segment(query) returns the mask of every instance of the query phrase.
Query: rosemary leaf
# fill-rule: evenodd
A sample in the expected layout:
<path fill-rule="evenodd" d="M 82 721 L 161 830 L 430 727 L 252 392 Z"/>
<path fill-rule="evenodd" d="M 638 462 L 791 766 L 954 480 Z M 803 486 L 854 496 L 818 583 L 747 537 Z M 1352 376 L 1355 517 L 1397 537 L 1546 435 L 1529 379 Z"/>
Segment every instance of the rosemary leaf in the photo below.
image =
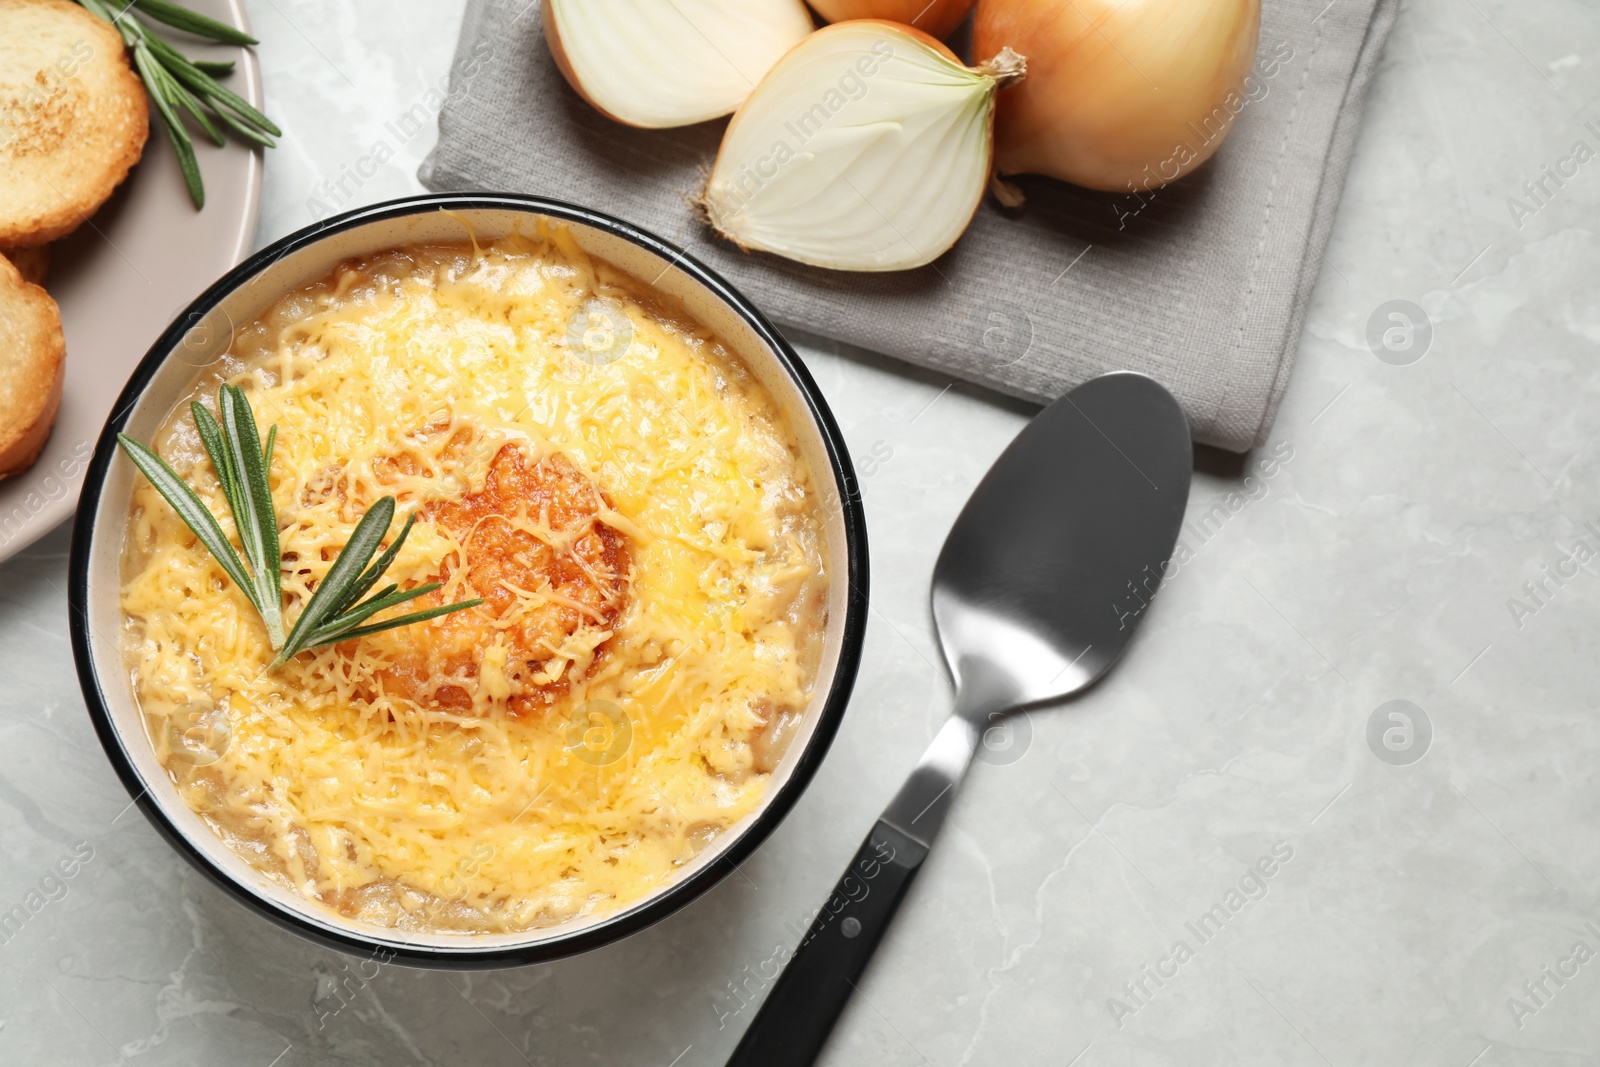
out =
<path fill-rule="evenodd" d="M 352 610 L 340 613 L 339 617 L 319 628 L 325 630 L 331 627 L 352 626 L 363 620 L 354 618 L 355 612 L 363 610 L 376 603 L 396 594 L 399 590 L 398 585 L 391 583 Z M 427 587 L 427 592 L 438 587 L 439 583 L 433 583 Z"/>
<path fill-rule="evenodd" d="M 390 586 L 382 595 L 371 598 L 350 611 L 319 627 L 307 637 L 307 647 L 313 647 L 330 639 L 338 639 L 339 634 L 349 632 L 374 615 L 432 592 L 441 586 L 436 582 L 399 592 L 396 586 Z"/>
<path fill-rule="evenodd" d="M 391 543 L 387 550 L 351 585 L 349 590 L 330 611 L 330 616 L 340 616 L 353 606 L 371 589 L 387 570 L 399 553 L 414 523 L 416 516 L 413 511 L 408 517 L 399 534 Z"/>
<path fill-rule="evenodd" d="M 219 480 L 224 496 L 234 514 L 240 513 L 241 505 L 237 486 L 238 476 L 231 465 L 231 456 L 226 447 L 221 430 L 210 411 L 197 401 L 191 401 L 192 419 Z"/>
<path fill-rule="evenodd" d="M 204 187 L 190 137 L 175 112 L 164 91 L 164 87 L 156 71 L 157 61 L 146 47 L 142 43 L 134 45 L 131 49 L 135 63 L 145 83 L 152 101 L 161 116 L 170 140 L 178 157 L 184 179 L 196 208 L 203 207 L 205 199 Z"/>
<path fill-rule="evenodd" d="M 263 454 L 261 438 L 248 401 L 238 386 L 222 385 L 221 390 L 224 435 L 240 478 L 240 498 L 245 507 L 245 515 L 235 514 L 236 523 L 251 530 L 251 539 L 247 544 L 254 572 L 264 620 L 276 650 L 284 644 L 281 602 L 281 554 L 276 513 L 271 496 L 267 465 Z"/>
<path fill-rule="evenodd" d="M 163 459 L 147 447 L 124 434 L 118 434 L 118 440 L 123 450 L 173 508 L 189 528 L 223 568 L 230 578 L 254 601 L 252 586 L 236 553 L 210 511 L 194 492 Z"/>
<path fill-rule="evenodd" d="M 347 543 L 301 613 L 281 650 L 275 665 L 285 662 L 303 647 L 302 641 L 333 614 L 332 609 L 341 602 L 350 582 L 358 580 L 364 566 L 376 551 L 393 520 L 395 501 L 392 496 L 383 496 L 360 520 Z"/>
<path fill-rule="evenodd" d="M 483 603 L 483 599 L 473 599 L 416 612 L 401 616 L 368 626 L 357 628 L 316 644 L 305 646 L 309 649 L 356 639 L 434 618 L 457 611 L 477 606 Z"/>
<path fill-rule="evenodd" d="M 223 134 L 212 120 L 201 108 L 195 97 L 164 68 L 157 64 L 156 71 L 170 100 L 189 113 L 207 134 L 214 144 L 220 147 L 226 143 Z"/>
<path fill-rule="evenodd" d="M 257 505 L 251 494 L 252 489 L 251 480 L 244 472 L 240 449 L 236 443 L 237 428 L 234 418 L 235 399 L 229 387 L 224 385 L 219 390 L 218 403 L 224 459 L 233 488 L 233 494 L 228 499 L 244 554 L 258 574 L 263 554 L 259 526 Z M 214 467 L 217 457 L 212 457 Z M 280 647 L 275 640 L 274 648 Z"/>
<path fill-rule="evenodd" d="M 246 46 L 258 44 L 258 39 L 231 26 L 165 0 L 133 0 L 133 6 L 140 12 L 155 20 L 192 34 L 222 43 Z"/>
<path fill-rule="evenodd" d="M 265 148 L 273 148 L 277 146 L 276 141 L 271 137 L 247 125 L 233 114 L 225 109 L 215 109 L 213 114 L 241 138 Z"/>

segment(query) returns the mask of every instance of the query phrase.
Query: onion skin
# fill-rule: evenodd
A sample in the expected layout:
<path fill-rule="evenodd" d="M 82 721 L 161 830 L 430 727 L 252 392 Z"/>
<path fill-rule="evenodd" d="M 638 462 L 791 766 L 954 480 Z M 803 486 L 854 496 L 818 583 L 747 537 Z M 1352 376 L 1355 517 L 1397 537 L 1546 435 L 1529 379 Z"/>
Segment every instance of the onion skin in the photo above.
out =
<path fill-rule="evenodd" d="M 999 95 L 996 119 L 996 167 L 998 174 L 1042 174 L 1096 190 L 1123 192 L 1156 189 L 1186 174 L 1209 158 L 1227 137 L 1245 97 L 1241 89 L 1255 59 L 1260 23 L 1260 0 L 979 0 L 974 28 L 974 55 L 987 57 L 1009 43 L 1028 48 L 1029 78 Z"/>
<path fill-rule="evenodd" d="M 910 26 L 941 40 L 948 37 L 960 24 L 972 9 L 977 0 L 869 0 L 810 0 L 812 7 L 829 23 L 859 19 L 885 20 Z"/>

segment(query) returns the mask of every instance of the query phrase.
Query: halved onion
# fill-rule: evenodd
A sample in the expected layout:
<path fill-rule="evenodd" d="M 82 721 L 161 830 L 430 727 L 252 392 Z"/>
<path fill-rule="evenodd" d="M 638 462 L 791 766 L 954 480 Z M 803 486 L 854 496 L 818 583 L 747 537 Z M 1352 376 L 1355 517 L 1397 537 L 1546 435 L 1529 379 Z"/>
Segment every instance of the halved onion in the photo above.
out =
<path fill-rule="evenodd" d="M 1031 73 L 1026 83 L 1003 95 L 998 106 L 996 162 L 1000 174 L 1032 173 L 1060 178 L 1093 189 L 1123 192 L 1161 187 L 1198 166 L 1217 151 L 1246 100 L 1241 89 L 1254 59 L 1259 35 L 1260 1 L 1254 0 L 979 0 L 973 34 L 974 55 L 989 55 L 1010 42 L 1027 42 Z"/>
<path fill-rule="evenodd" d="M 716 118 L 734 111 L 777 60 L 814 29 L 812 18 L 800 0 L 544 0 L 542 13 L 545 36 L 556 63 L 575 90 L 601 112 L 621 123 L 650 129 L 681 126 Z"/>
<path fill-rule="evenodd" d="M 887 271 L 915 268 L 934 260 L 958 240 L 981 201 L 991 168 L 994 100 L 998 87 L 1023 75 L 1026 61 L 1008 48 L 979 69 L 966 68 L 948 48 L 920 31 L 885 21 L 863 20 L 835 24 L 816 32 L 785 56 L 741 107 L 728 128 L 700 203 L 712 227 L 743 248 L 766 251 L 808 264 L 840 270 Z"/>
<path fill-rule="evenodd" d="M 909 25 L 942 40 L 949 36 L 973 8 L 975 0 L 812 0 L 812 6 L 823 18 L 832 23 L 855 19 L 881 19 Z"/>

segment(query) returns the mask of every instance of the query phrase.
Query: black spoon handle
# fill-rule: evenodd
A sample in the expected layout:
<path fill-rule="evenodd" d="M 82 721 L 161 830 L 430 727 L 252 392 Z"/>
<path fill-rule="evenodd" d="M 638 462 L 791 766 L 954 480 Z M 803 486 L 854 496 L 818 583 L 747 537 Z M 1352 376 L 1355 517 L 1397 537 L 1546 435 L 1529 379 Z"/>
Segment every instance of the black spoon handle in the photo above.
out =
<path fill-rule="evenodd" d="M 728 1062 L 728 1067 L 807 1067 L 815 1061 L 926 855 L 929 848 L 879 819 L 800 943 Z"/>

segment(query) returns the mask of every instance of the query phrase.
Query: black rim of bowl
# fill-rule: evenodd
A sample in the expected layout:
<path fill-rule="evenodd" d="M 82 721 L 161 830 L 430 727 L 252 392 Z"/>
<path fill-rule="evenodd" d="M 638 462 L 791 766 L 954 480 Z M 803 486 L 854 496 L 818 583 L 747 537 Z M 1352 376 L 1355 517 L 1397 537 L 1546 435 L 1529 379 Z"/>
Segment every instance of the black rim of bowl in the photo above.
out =
<path fill-rule="evenodd" d="M 830 747 L 851 694 L 861 655 L 868 599 L 868 571 L 865 520 L 856 479 L 843 438 L 814 381 L 789 344 L 758 309 L 714 271 L 674 245 L 617 218 L 564 202 L 514 194 L 430 194 L 395 200 L 330 217 L 286 237 L 252 255 L 207 289 L 167 328 L 136 367 L 104 427 L 89 465 L 73 526 L 69 574 L 69 624 L 76 667 L 90 717 L 111 764 L 140 809 L 173 848 L 226 893 L 277 924 L 314 941 L 350 953 L 379 955 L 418 965 L 460 968 L 525 964 L 555 960 L 611 944 L 656 923 L 698 898 L 746 860 L 782 821 L 810 783 Z M 839 495 L 846 537 L 847 587 L 839 660 L 814 733 L 797 760 L 791 777 L 762 803 L 751 822 L 715 861 L 639 903 L 579 930 L 526 945 L 475 948 L 466 934 L 460 947 L 405 944 L 401 938 L 366 937 L 317 924 L 238 883 L 190 842 L 149 794 L 126 746 L 146 738 L 125 739 L 114 725 L 90 648 L 88 581 L 93 531 L 106 476 L 116 452 L 116 435 L 162 363 L 177 348 L 188 329 L 232 291 L 281 258 L 334 234 L 374 222 L 446 209 L 520 210 L 609 232 L 662 257 L 717 296 L 754 330 L 798 388 L 823 440 Z"/>

